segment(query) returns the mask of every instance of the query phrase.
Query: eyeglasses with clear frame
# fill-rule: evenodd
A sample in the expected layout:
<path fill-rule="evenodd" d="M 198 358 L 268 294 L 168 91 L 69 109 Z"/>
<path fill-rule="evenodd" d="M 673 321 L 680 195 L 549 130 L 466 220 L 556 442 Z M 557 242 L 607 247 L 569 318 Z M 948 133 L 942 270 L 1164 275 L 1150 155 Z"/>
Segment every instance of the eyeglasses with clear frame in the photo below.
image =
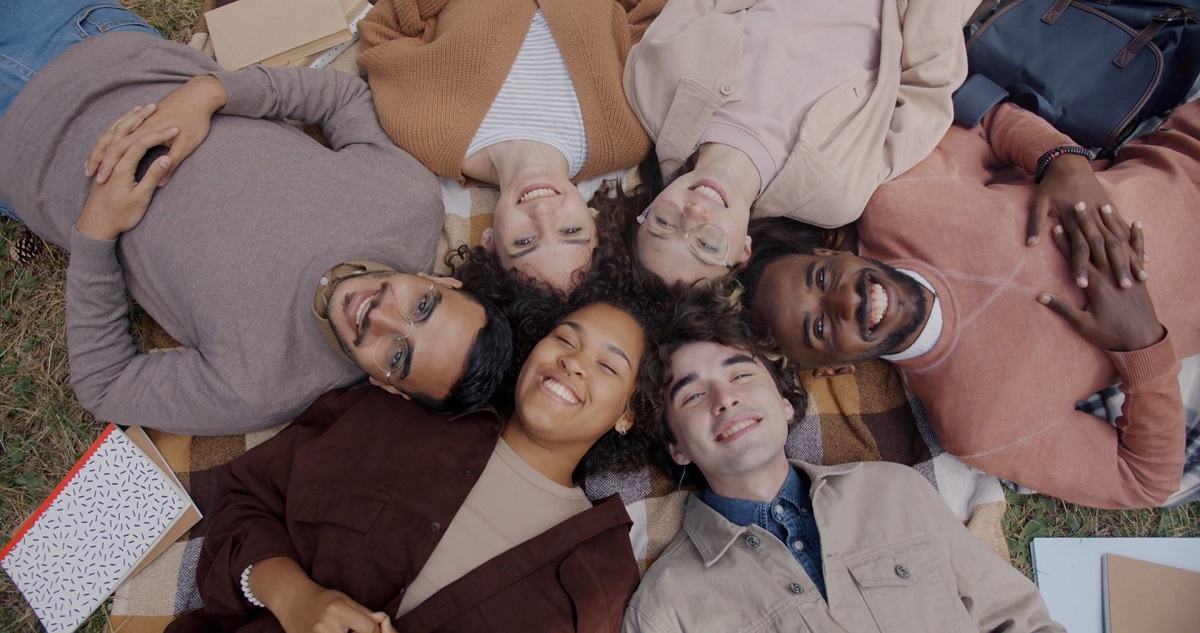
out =
<path fill-rule="evenodd" d="M 655 201 L 638 216 L 637 220 L 640 225 L 645 225 L 649 231 L 659 236 L 666 237 L 682 236 L 692 254 L 704 263 L 729 268 L 730 264 L 727 260 L 729 249 L 729 241 L 725 233 L 719 226 L 709 223 L 700 224 L 687 231 L 682 230 L 684 219 L 682 209 L 670 202 Z"/>
<path fill-rule="evenodd" d="M 412 332 L 416 321 L 421 320 L 434 304 L 436 283 L 431 283 L 429 287 L 423 291 L 410 287 L 405 289 L 396 301 L 399 314 L 408 324 L 408 330 L 403 334 L 390 334 L 379 339 L 374 346 L 372 353 L 373 362 L 384 374 L 385 382 L 390 383 L 391 377 L 401 371 L 405 373 L 398 378 L 403 379 L 407 374 L 407 357 L 410 349 L 405 343 Z"/>

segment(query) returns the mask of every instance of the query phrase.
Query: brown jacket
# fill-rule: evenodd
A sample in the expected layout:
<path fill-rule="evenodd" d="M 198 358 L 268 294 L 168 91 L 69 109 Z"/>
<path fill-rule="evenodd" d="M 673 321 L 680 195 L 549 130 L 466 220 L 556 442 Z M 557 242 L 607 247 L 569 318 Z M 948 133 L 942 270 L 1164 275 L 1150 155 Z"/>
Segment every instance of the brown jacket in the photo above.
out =
<path fill-rule="evenodd" d="M 363 47 L 358 62 L 366 72 L 382 126 L 396 143 L 441 176 L 465 181 L 460 169 L 467 149 L 511 69 L 539 5 L 563 55 L 579 101 L 588 141 L 588 157 L 576 181 L 637 164 L 649 151 L 650 141 L 626 99 L 621 84 L 626 55 L 661 9 L 666 0 L 380 0 L 359 25 Z"/>
<path fill-rule="evenodd" d="M 965 529 L 933 488 L 914 469 L 882 462 L 863 462 L 827 467 L 792 461 L 812 479 L 810 494 L 820 534 L 827 602 L 785 545 L 760 526 L 736 526 L 694 496 L 688 498 L 683 529 L 645 576 L 626 613 L 625 632 L 665 633 L 670 632 L 840 633 L 1021 632 L 1062 633 L 1064 628 L 1051 620 L 1037 588 Z"/>
<path fill-rule="evenodd" d="M 415 403 L 373 388 L 328 393 L 285 431 L 231 463 L 217 510 L 210 516 L 196 580 L 205 605 L 203 612 L 190 612 L 171 625 L 169 631 L 281 631 L 271 613 L 253 607 L 243 598 L 239 581 L 245 566 L 272 556 L 286 556 L 297 561 L 319 585 L 340 590 L 367 607 L 391 614 L 398 632 L 551 631 L 614 631 L 619 629 L 623 610 L 638 581 L 638 571 L 628 535 L 631 522 L 617 495 L 494 558 L 437 593 L 398 620 L 394 618 L 406 587 L 417 577 L 487 463 L 499 435 L 502 420 L 492 411 L 478 411 L 448 419 L 434 415 Z"/>

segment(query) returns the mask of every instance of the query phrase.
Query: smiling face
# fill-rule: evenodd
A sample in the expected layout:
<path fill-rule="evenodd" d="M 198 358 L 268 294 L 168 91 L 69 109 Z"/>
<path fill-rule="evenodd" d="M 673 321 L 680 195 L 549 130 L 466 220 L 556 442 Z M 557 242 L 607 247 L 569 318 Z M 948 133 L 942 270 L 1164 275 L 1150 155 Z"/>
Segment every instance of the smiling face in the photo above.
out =
<path fill-rule="evenodd" d="M 544 448 L 562 447 L 581 456 L 599 437 L 623 420 L 636 381 L 638 365 L 644 350 L 643 328 L 627 312 L 606 304 L 593 304 L 572 313 L 535 347 L 522 367 L 516 386 L 516 408 L 513 420 L 523 435 Z"/>
<path fill-rule="evenodd" d="M 560 290 L 568 292 L 574 288 L 573 276 L 576 271 L 590 267 L 592 252 L 597 244 L 597 232 L 595 220 L 581 193 L 568 179 L 545 174 L 539 182 L 525 182 L 510 191 L 502 190 L 490 233 L 485 232 L 484 246 L 496 253 L 503 269 L 515 268 Z"/>
<path fill-rule="evenodd" d="M 750 239 L 747 234 L 751 202 L 757 192 L 756 188 L 752 193 L 721 162 L 701 166 L 676 178 L 655 199 L 645 220 L 638 229 L 636 240 L 637 254 L 640 264 L 668 284 L 720 277 L 729 273 L 729 268 L 742 262 L 750 256 Z M 718 245 L 715 257 L 705 256 L 704 250 L 696 251 L 712 240 L 695 240 L 696 229 L 706 224 L 714 226 L 723 237 L 724 245 Z M 713 259 L 720 261 L 723 256 L 725 264 L 713 263 Z M 689 231 L 695 245 L 689 246 Z"/>
<path fill-rule="evenodd" d="M 440 400 L 446 397 L 460 376 L 476 334 L 487 323 L 483 307 L 463 293 L 424 277 L 403 273 L 383 272 L 345 278 L 334 287 L 328 305 L 328 318 L 339 341 L 359 366 L 370 375 L 372 382 L 393 392 L 418 393 Z M 402 341 L 397 335 L 408 335 Z"/>
<path fill-rule="evenodd" d="M 928 318 L 932 297 L 928 290 L 906 275 L 883 263 L 846 252 L 819 249 L 812 255 L 792 255 L 769 264 L 762 273 L 755 299 L 755 319 L 768 328 L 787 355 L 804 368 L 835 368 L 904 349 L 913 341 Z"/>
<path fill-rule="evenodd" d="M 702 472 L 712 488 L 718 491 L 735 489 L 737 481 L 761 476 L 765 472 L 776 472 L 786 465 L 784 447 L 794 410 L 790 402 L 779 393 L 779 388 L 766 366 L 746 350 L 713 342 L 693 342 L 680 347 L 670 357 L 670 375 L 665 384 L 664 398 L 666 419 L 675 441 L 667 446 L 673 460 L 680 465 L 694 463 Z"/>

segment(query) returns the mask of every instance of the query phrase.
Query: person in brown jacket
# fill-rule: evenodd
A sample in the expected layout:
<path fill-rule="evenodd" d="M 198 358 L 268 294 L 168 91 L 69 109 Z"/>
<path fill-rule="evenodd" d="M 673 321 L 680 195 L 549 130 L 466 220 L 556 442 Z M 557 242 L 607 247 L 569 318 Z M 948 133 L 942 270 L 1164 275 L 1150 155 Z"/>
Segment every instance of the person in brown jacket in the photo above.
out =
<path fill-rule="evenodd" d="M 628 408 L 646 341 L 644 329 L 630 311 L 607 304 L 591 304 L 568 315 L 530 353 L 516 382 L 516 407 L 506 421 L 490 408 L 447 419 L 375 387 L 329 393 L 284 431 L 233 462 L 223 484 L 222 502 L 210 517 L 196 578 L 205 608 L 183 615 L 168 631 L 273 631 L 348 630 L 360 633 L 398 631 L 616 631 L 639 576 L 628 533 L 631 522 L 618 496 L 592 504 L 573 483 L 581 460 L 600 460 L 627 449 L 632 421 Z M 599 449 L 592 450 L 602 436 L 610 436 Z"/>
<path fill-rule="evenodd" d="M 442 177 L 497 186 L 501 190 L 493 227 L 483 234 L 483 244 L 505 269 L 515 268 L 562 291 L 570 291 L 585 276 L 598 240 L 595 218 L 574 182 L 637 164 L 649 151 L 650 141 L 624 96 L 622 77 L 626 57 L 666 0 L 381 0 L 360 23 L 363 51 L 357 61 L 367 75 L 382 126 L 396 143 Z"/>

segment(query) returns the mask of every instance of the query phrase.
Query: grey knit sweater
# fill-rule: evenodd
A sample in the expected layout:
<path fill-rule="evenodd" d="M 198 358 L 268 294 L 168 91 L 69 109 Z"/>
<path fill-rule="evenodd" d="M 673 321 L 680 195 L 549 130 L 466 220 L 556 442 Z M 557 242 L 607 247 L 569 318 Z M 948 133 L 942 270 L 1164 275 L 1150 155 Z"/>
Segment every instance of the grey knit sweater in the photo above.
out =
<path fill-rule="evenodd" d="M 80 402 L 100 419 L 184 433 L 227 434 L 261 428 L 293 418 L 324 390 L 362 379 L 362 372 L 326 347 L 308 311 L 319 275 L 341 260 L 376 260 L 406 271 L 428 270 L 433 262 L 444 211 L 437 179 L 408 154 L 396 148 L 380 128 L 366 84 L 354 77 L 333 71 L 257 68 L 225 73 L 198 51 L 139 33 L 119 32 L 92 37 L 70 48 L 36 74 L 0 121 L 0 196 L 38 235 L 71 251 L 67 277 L 68 341 L 73 385 Z M 91 183 L 82 174 L 84 161 L 100 132 L 131 107 L 159 100 L 194 75 L 212 73 L 225 84 L 230 100 L 213 121 L 209 138 L 181 164 L 168 184 L 157 192 L 142 223 L 113 241 L 90 240 L 72 230 Z M 137 354 L 130 334 L 125 299 L 126 291 L 185 348 L 179 352 Z M 277 120 L 284 117 L 321 125 L 332 146 L 332 151 Z"/>

